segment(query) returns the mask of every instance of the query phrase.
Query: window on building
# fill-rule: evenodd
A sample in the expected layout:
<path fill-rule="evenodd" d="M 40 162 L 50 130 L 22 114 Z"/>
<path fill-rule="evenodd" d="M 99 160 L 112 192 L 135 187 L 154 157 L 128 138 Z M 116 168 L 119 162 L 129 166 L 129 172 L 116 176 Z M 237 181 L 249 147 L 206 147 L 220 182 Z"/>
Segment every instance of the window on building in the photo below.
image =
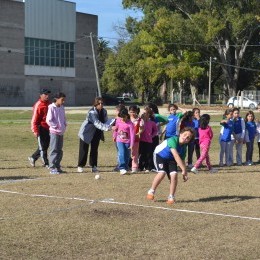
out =
<path fill-rule="evenodd" d="M 67 42 L 51 40 L 47 40 L 31 38 L 25 38 L 25 64 L 28 65 L 43 66 L 66 67 L 74 67 L 74 50 L 75 44 L 71 42 Z"/>

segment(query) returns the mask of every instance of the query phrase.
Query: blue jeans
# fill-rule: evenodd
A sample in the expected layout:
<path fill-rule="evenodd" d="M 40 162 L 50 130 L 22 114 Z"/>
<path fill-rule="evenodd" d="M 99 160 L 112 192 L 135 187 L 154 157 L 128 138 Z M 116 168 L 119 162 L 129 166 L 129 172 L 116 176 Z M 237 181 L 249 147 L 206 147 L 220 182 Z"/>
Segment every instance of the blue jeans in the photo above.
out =
<path fill-rule="evenodd" d="M 130 157 L 130 148 L 129 150 L 130 145 L 129 143 L 117 142 L 118 153 L 119 167 L 120 170 L 123 169 L 127 170 L 128 169 L 128 165 Z"/>

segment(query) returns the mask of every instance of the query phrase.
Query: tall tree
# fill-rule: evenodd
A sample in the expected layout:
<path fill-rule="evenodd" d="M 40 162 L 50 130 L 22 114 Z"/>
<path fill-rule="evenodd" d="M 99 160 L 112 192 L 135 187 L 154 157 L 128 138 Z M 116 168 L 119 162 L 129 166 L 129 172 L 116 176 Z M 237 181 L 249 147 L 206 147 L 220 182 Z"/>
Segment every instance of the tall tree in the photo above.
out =
<path fill-rule="evenodd" d="M 179 27 L 174 23 L 171 24 L 169 29 L 178 27 L 178 31 L 179 44 L 192 44 L 208 53 L 208 57 L 212 55 L 217 55 L 225 77 L 227 94 L 232 95 L 237 92 L 237 84 L 241 65 L 243 61 L 246 50 L 251 40 L 255 35 L 259 36 L 260 25 L 258 17 L 260 6 L 260 0 L 185 0 L 187 1 L 179 0 L 123 0 L 124 7 L 129 8 L 139 8 L 144 12 L 144 17 L 142 21 L 135 26 L 140 30 L 144 30 L 150 33 L 154 28 L 158 22 L 158 16 L 156 17 L 157 10 L 169 10 L 172 16 L 179 14 L 183 20 L 183 27 Z M 186 35 L 191 36 L 188 42 Z M 180 41 L 185 37 L 185 42 Z"/>

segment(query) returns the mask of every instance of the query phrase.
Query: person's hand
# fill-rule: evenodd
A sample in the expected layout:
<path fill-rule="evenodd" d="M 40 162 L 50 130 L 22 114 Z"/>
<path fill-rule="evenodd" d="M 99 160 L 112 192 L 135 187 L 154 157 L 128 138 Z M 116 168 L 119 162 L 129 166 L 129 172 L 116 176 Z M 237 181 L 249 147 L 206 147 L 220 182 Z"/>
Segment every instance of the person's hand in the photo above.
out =
<path fill-rule="evenodd" d="M 39 134 L 34 132 L 35 133 L 33 133 L 36 138 L 38 138 Z"/>
<path fill-rule="evenodd" d="M 111 128 L 113 131 L 117 129 L 117 127 L 116 126 L 112 126 L 112 128 Z"/>
<path fill-rule="evenodd" d="M 182 173 L 184 182 L 186 182 L 188 179 L 188 175 L 186 171 L 185 172 L 183 171 Z"/>

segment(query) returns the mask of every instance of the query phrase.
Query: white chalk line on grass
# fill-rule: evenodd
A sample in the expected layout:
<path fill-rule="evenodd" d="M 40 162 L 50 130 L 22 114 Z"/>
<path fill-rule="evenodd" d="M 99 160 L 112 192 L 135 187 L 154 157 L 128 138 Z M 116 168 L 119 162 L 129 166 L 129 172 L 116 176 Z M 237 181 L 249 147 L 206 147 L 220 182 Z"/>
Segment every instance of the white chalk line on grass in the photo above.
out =
<path fill-rule="evenodd" d="M 182 212 L 197 214 L 208 215 L 218 216 L 234 218 L 242 219 L 255 220 L 260 221 L 260 218 L 254 217 L 243 216 L 227 214 L 210 212 L 198 211 L 182 209 L 171 208 L 158 206 L 154 206 L 138 204 L 122 202 L 118 202 L 111 198 L 100 200 L 92 200 L 83 198 L 73 197 L 66 197 L 50 195 L 40 194 L 30 194 L 12 191 L 6 190 L 0 190 L 0 192 L 20 195 L 34 197 L 52 198 L 57 199 L 76 200 L 89 202 L 90 204 L 95 203 L 103 203 L 121 205 L 136 207 L 144 208 L 159 209 L 167 211 L 171 211 Z"/>

